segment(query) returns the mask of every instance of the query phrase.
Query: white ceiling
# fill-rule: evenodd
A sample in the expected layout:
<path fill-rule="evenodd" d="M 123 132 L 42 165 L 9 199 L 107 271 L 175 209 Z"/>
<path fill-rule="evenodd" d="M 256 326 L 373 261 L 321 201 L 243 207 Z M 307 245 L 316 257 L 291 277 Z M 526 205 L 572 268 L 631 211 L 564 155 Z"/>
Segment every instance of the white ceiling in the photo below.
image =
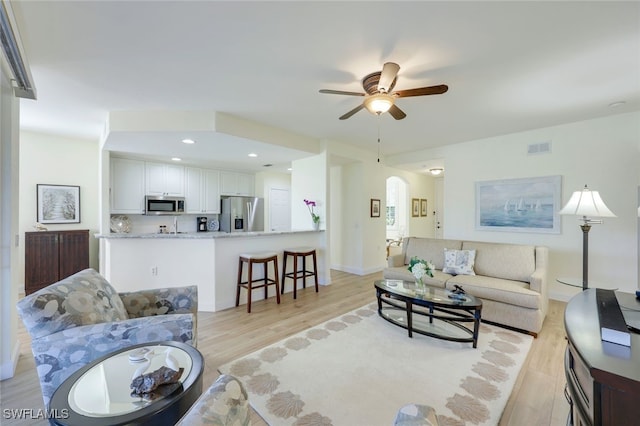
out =
<path fill-rule="evenodd" d="M 524 2 L 449 1 L 445 2 L 379 2 L 111 1 L 49 1 L 16 2 L 12 4 L 37 90 L 38 101 L 21 100 L 21 129 L 94 139 L 101 137 L 109 111 L 152 110 L 217 111 L 321 140 L 328 139 L 376 151 L 379 123 L 382 154 L 391 161 L 394 155 L 481 138 L 626 112 L 640 109 L 640 2 Z M 387 60 L 401 65 L 395 90 L 447 83 L 449 91 L 442 95 L 398 99 L 396 103 L 408 116 L 401 122 L 387 115 L 378 118 L 363 110 L 344 122 L 337 118 L 358 105 L 362 98 L 317 93 L 320 88 L 362 92 L 360 80 L 369 73 L 380 70 Z M 271 162 L 280 166 L 305 152 L 278 148 L 274 157 L 247 159 L 248 141 L 214 134 L 196 150 L 209 149 L 184 159 L 189 163 L 221 161 L 249 168 Z M 156 134 L 141 135 L 156 142 L 150 154 L 172 156 Z M 438 161 L 416 155 L 411 164 L 396 165 L 411 169 Z M 119 143 L 117 151 L 140 145 Z M 607 106 L 616 101 L 627 102 L 616 109 Z M 173 139 L 167 137 L 169 147 L 176 147 Z"/>

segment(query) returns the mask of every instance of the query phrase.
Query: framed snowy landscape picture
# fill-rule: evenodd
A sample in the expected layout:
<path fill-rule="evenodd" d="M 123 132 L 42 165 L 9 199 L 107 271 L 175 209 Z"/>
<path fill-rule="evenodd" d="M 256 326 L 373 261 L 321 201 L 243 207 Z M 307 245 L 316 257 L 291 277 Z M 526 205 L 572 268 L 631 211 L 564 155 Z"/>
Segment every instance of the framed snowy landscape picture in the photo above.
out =
<path fill-rule="evenodd" d="M 76 186 L 37 184 L 37 223 L 46 224 L 80 223 L 80 187 Z"/>
<path fill-rule="evenodd" d="M 511 179 L 476 182 L 476 229 L 481 230 L 521 232 L 552 233 L 560 233 L 560 220 L 558 212 L 560 208 L 561 196 L 561 176 L 551 176 L 547 177 Z"/>

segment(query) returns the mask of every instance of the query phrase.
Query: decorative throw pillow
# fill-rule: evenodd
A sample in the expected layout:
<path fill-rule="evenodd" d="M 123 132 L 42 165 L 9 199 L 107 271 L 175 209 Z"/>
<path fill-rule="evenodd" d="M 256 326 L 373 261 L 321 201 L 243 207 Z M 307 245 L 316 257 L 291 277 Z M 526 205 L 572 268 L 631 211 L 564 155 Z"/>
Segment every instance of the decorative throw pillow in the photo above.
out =
<path fill-rule="evenodd" d="M 464 250 L 446 249 L 445 247 L 444 252 L 445 264 L 442 272 L 457 275 L 475 275 L 474 268 L 476 250 Z"/>

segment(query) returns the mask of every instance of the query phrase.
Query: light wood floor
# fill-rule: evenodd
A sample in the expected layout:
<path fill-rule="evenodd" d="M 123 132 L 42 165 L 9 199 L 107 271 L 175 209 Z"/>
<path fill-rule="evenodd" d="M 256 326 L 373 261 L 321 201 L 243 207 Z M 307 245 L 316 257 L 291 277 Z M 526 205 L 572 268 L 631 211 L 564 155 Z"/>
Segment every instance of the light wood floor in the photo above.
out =
<path fill-rule="evenodd" d="M 214 313 L 201 312 L 198 316 L 198 348 L 205 356 L 204 388 L 208 387 L 218 376 L 217 367 L 244 355 L 375 300 L 373 281 L 381 278 L 381 273 L 359 276 L 332 270 L 332 285 L 320 286 L 320 293 L 315 293 L 312 286 L 298 292 L 298 299 L 294 302 L 291 292 L 284 295 L 281 304 L 277 305 L 274 298 L 252 303 L 252 314 L 247 314 L 244 306 Z M 564 384 L 563 355 L 566 345 L 563 321 L 565 302 L 550 301 L 550 310 L 542 330 L 533 345 L 500 421 L 499 425 L 565 425 L 569 407 L 563 396 Z M 15 377 L 0 382 L 1 409 L 26 408 L 39 409 L 43 406 L 28 335 L 20 326 L 21 353 Z M 2 417 L 0 421 L 1 425 L 45 425 L 44 421 L 13 420 Z M 252 420 L 257 425 L 267 424 L 254 412 Z"/>

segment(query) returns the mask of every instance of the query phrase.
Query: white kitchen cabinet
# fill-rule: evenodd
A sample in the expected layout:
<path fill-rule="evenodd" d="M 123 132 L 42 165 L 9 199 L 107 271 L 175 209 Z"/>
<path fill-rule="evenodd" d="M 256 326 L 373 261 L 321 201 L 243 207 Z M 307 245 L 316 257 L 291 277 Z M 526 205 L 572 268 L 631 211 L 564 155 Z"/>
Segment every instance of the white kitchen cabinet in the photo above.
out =
<path fill-rule="evenodd" d="M 184 196 L 184 167 L 171 164 L 145 162 L 146 182 L 146 195 Z"/>
<path fill-rule="evenodd" d="M 143 214 L 145 208 L 144 204 L 145 188 L 145 163 L 141 161 L 117 158 L 112 158 L 110 164 L 111 169 L 110 174 L 111 185 L 110 190 L 110 212 L 116 214 Z"/>
<path fill-rule="evenodd" d="M 185 170 L 185 200 L 187 213 L 198 214 L 203 213 L 216 214 L 220 213 L 219 171 L 187 167 Z"/>
<path fill-rule="evenodd" d="M 254 191 L 254 176 L 250 174 L 233 172 L 221 171 L 220 174 L 220 189 L 221 195 L 229 195 L 252 196 Z"/>

